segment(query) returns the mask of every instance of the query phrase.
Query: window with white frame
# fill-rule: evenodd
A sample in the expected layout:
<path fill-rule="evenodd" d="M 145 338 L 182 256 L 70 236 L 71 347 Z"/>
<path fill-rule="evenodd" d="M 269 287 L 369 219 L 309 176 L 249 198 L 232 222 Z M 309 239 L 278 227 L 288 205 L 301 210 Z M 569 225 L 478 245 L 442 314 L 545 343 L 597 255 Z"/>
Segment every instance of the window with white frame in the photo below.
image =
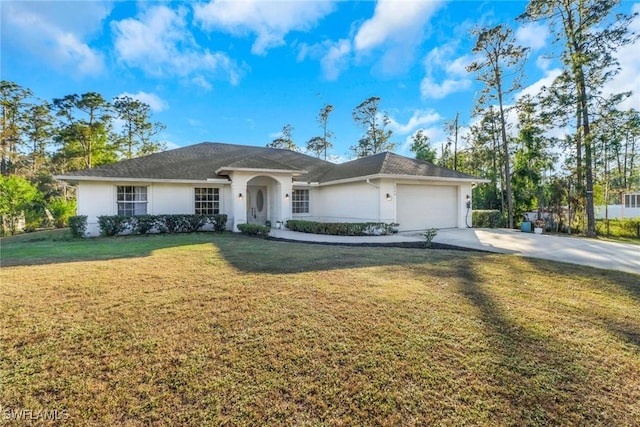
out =
<path fill-rule="evenodd" d="M 309 190 L 301 190 L 293 190 L 292 197 L 292 214 L 305 214 L 309 213 Z"/>
<path fill-rule="evenodd" d="M 628 208 L 633 208 L 640 207 L 640 194 L 625 194 L 624 206 Z"/>
<path fill-rule="evenodd" d="M 210 215 L 219 214 L 220 197 L 218 188 L 202 187 L 204 188 L 195 188 L 195 214 Z"/>
<path fill-rule="evenodd" d="M 118 215 L 126 216 L 143 215 L 147 213 L 147 186 L 117 186 L 117 211 Z"/>

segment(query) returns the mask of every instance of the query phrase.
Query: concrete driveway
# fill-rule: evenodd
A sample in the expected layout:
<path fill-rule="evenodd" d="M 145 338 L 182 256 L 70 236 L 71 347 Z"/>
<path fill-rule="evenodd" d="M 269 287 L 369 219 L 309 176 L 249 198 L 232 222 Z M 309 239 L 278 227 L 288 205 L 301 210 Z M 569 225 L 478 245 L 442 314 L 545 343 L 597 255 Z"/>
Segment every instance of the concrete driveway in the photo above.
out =
<path fill-rule="evenodd" d="M 494 252 L 515 254 L 530 257 L 557 261 L 640 274 L 640 245 L 616 243 L 577 237 L 549 235 L 540 235 L 505 229 L 444 229 L 439 231 L 433 242 Z"/>

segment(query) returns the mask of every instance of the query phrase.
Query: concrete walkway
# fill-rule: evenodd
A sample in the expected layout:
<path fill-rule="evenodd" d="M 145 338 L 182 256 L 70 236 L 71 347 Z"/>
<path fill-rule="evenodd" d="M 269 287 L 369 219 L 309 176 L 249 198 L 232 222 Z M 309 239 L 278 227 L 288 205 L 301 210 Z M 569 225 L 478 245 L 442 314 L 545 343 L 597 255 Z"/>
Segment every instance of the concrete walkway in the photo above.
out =
<path fill-rule="evenodd" d="M 640 245 L 616 243 L 577 237 L 549 235 L 540 235 L 505 229 L 441 229 L 433 242 L 460 247 L 544 259 L 640 274 Z M 418 233 L 401 233 L 388 236 L 336 236 L 309 234 L 277 229 L 272 229 L 271 236 L 275 238 L 306 242 L 337 244 L 391 244 L 424 242 L 424 237 Z"/>

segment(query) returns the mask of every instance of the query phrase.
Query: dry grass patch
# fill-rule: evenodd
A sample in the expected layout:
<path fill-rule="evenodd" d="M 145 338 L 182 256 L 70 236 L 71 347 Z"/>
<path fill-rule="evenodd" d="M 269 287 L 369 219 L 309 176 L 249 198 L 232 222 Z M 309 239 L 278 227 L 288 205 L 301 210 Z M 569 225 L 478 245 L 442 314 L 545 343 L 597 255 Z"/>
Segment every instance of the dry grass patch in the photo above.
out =
<path fill-rule="evenodd" d="M 161 236 L 60 243 L 56 258 L 37 253 L 48 251 L 47 242 L 8 245 L 2 249 L 14 265 L 0 271 L 0 404 L 6 409 L 65 409 L 69 425 L 150 424 L 195 425 L 211 424 L 330 425 L 634 425 L 640 418 L 640 276 L 508 256 L 465 252 L 323 246 L 267 241 L 225 234 L 221 235 Z M 130 247 L 136 248 L 142 256 L 132 257 Z"/>

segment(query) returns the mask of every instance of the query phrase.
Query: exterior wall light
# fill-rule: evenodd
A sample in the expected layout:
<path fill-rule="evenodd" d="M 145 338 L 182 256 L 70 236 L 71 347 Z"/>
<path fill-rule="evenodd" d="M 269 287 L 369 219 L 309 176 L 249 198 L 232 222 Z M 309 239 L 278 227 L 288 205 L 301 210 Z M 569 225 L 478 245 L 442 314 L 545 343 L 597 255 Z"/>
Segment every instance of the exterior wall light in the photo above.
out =
<path fill-rule="evenodd" d="M 244 199 L 243 198 L 243 197 L 242 193 L 239 193 L 238 198 L 240 200 Z"/>
<path fill-rule="evenodd" d="M 386 199 L 387 201 L 391 201 L 392 199 L 392 195 L 391 197 L 390 193 L 386 193 Z"/>
<path fill-rule="evenodd" d="M 288 192 L 285 196 L 285 199 L 288 200 L 289 200 L 289 196 Z"/>

